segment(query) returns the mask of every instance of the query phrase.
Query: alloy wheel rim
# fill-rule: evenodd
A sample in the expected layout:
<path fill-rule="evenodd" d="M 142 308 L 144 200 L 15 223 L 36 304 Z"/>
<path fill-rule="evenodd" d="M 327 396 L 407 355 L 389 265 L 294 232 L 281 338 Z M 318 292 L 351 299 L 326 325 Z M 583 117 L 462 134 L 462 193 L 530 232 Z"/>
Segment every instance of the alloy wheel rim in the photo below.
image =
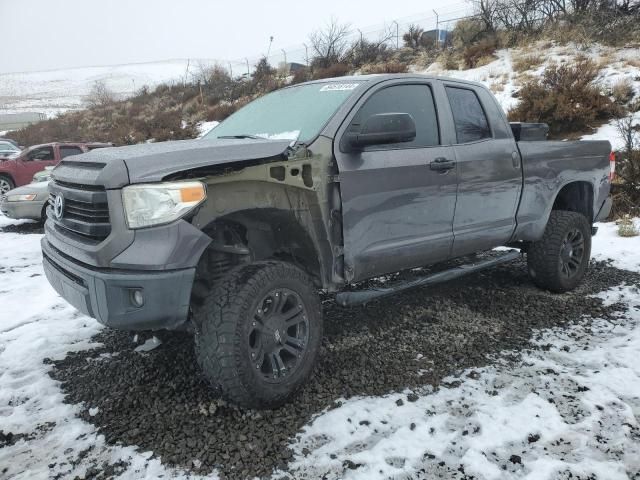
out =
<path fill-rule="evenodd" d="M 560 269 L 563 276 L 568 279 L 575 277 L 579 270 L 583 260 L 585 251 L 584 246 L 584 237 L 582 233 L 579 229 L 571 229 L 566 235 L 561 246 L 560 253 Z"/>
<path fill-rule="evenodd" d="M 258 374 L 266 381 L 270 383 L 280 383 L 291 376 L 301 367 L 303 358 L 307 350 L 309 337 L 309 322 L 306 308 L 299 295 L 294 291 L 283 288 L 279 288 L 270 291 L 257 303 L 248 336 L 250 360 Z"/>
<path fill-rule="evenodd" d="M 6 194 L 9 190 L 10 192 L 10 185 L 8 181 L 4 179 L 0 179 L 0 194 Z"/>

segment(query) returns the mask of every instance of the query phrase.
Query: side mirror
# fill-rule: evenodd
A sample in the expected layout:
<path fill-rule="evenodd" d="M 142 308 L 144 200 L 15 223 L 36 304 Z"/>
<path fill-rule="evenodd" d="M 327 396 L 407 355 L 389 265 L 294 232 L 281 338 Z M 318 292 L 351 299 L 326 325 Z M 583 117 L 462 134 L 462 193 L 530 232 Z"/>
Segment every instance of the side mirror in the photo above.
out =
<path fill-rule="evenodd" d="M 384 113 L 373 115 L 367 118 L 359 131 L 354 131 L 346 133 L 345 138 L 345 145 L 349 151 L 357 151 L 369 145 L 377 145 L 407 142 L 413 141 L 416 136 L 416 128 L 415 123 L 411 115 L 407 113 Z"/>

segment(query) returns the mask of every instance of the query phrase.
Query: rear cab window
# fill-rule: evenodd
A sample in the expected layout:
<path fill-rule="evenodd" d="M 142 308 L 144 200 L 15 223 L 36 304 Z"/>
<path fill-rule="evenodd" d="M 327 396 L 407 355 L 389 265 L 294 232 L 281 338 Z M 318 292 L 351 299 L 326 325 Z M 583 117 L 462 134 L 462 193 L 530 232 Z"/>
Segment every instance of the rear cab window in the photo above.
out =
<path fill-rule="evenodd" d="M 429 85 L 423 84 L 406 84 L 385 87 L 372 94 L 352 119 L 349 130 L 358 131 L 367 118 L 375 114 L 390 113 L 408 113 L 413 119 L 416 125 L 416 137 L 413 141 L 394 144 L 377 145 L 364 148 L 368 150 L 428 147 L 440 145 L 440 139 L 436 109 L 432 91 Z"/>
<path fill-rule="evenodd" d="M 446 86 L 445 88 L 453 116 L 458 144 L 470 143 L 493 137 L 491 131 L 486 114 L 475 92 L 471 89 L 459 87 Z"/>
<path fill-rule="evenodd" d="M 60 149 L 60 153 L 61 159 L 63 159 L 69 156 L 76 155 L 84 153 L 82 149 L 80 147 L 74 146 L 60 146 L 59 149 Z"/>

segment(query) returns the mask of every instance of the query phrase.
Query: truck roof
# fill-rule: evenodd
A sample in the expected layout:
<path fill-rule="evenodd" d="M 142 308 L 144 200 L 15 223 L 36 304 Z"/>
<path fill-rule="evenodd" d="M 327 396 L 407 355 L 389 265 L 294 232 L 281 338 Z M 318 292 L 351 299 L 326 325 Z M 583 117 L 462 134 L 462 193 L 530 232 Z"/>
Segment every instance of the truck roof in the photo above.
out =
<path fill-rule="evenodd" d="M 415 73 L 398 73 L 394 74 L 377 74 L 355 75 L 318 79 L 302 83 L 307 84 L 330 82 L 354 82 L 361 83 L 365 82 L 370 83 L 379 83 L 384 81 L 402 79 L 418 79 L 441 80 L 467 84 L 479 87 L 486 88 L 484 84 L 477 82 L 457 78 L 435 75 L 430 75 Z"/>

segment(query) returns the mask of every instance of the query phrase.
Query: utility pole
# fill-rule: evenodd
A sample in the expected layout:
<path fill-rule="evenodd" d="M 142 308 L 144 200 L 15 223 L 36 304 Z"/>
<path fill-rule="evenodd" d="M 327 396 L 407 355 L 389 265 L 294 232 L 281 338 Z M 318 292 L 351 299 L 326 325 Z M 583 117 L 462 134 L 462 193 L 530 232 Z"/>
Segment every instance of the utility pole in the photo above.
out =
<path fill-rule="evenodd" d="M 230 75 L 230 76 L 233 80 L 233 73 L 232 66 L 231 62 L 228 62 L 229 69 Z"/>
<path fill-rule="evenodd" d="M 284 49 L 281 49 L 282 52 L 284 57 L 284 62 L 286 68 L 287 63 L 287 59 L 286 52 Z"/>
<path fill-rule="evenodd" d="M 250 68 L 248 58 L 245 57 L 245 60 L 247 68 L 247 77 L 251 76 L 250 75 Z"/>
<path fill-rule="evenodd" d="M 396 27 L 396 49 L 399 49 L 399 25 L 397 21 L 393 19 L 392 23 L 395 23 Z"/>
<path fill-rule="evenodd" d="M 273 39 L 274 41 L 274 36 L 270 36 L 270 39 L 267 53 L 266 58 L 268 58 L 270 54 L 270 50 L 272 45 Z"/>
<path fill-rule="evenodd" d="M 436 12 L 434 8 L 433 11 L 436 17 L 436 49 L 438 49 L 440 41 L 439 28 L 439 16 L 437 12 Z"/>
<path fill-rule="evenodd" d="M 303 43 L 303 45 L 305 49 L 305 61 L 307 66 L 309 66 L 308 48 L 309 47 L 305 44 L 307 43 Z"/>

